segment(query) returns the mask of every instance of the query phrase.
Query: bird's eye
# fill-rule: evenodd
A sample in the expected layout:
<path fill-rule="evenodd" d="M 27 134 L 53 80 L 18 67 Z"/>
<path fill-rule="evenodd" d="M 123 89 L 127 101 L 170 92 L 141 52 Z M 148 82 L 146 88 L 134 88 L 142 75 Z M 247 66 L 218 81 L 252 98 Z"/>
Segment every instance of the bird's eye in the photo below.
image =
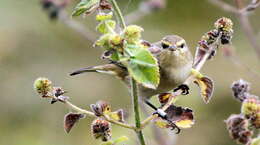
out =
<path fill-rule="evenodd" d="M 162 48 L 164 49 L 169 48 L 169 45 L 165 43 L 162 43 Z"/>
<path fill-rule="evenodd" d="M 185 44 L 184 43 L 179 46 L 180 48 L 184 48 Z"/>

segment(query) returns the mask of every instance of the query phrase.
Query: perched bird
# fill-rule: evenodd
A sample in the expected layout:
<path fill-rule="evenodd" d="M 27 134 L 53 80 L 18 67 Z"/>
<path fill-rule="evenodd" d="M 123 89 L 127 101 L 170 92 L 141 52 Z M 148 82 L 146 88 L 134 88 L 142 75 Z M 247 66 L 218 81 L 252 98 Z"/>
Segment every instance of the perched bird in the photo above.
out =
<path fill-rule="evenodd" d="M 184 39 L 179 36 L 175 35 L 170 35 L 164 37 L 161 41 L 154 43 L 148 48 L 150 51 L 158 61 L 160 73 L 160 81 L 158 87 L 155 89 L 147 88 L 139 84 L 138 89 L 139 96 L 150 106 L 154 108 L 148 100 L 153 96 L 158 94 L 167 92 L 174 89 L 184 89 L 187 94 L 188 89 L 187 85 L 183 85 L 183 83 L 189 76 L 191 72 L 193 63 L 193 58 L 191 53 Z M 123 81 L 129 86 L 129 75 L 127 69 L 123 66 L 116 63 L 106 64 L 102 65 L 89 67 L 80 69 L 75 71 L 70 74 L 72 76 L 86 72 L 96 72 L 110 74 L 115 76 L 119 78 Z M 165 113 L 157 109 L 160 116 L 165 116 Z"/>
<path fill-rule="evenodd" d="M 139 96 L 141 96 L 144 100 L 148 99 L 153 96 L 158 94 L 167 92 L 176 88 L 180 86 L 184 88 L 182 84 L 188 77 L 190 74 L 192 69 L 193 59 L 192 55 L 184 39 L 176 35 L 170 35 L 165 37 L 160 41 L 152 44 L 151 48 L 148 48 L 158 61 L 159 66 L 160 70 L 160 83 L 156 89 L 147 88 L 139 84 L 138 87 Z M 80 69 L 75 71 L 70 74 L 72 76 L 86 72 L 96 72 L 110 74 L 115 76 L 124 81 L 129 86 L 129 75 L 127 69 L 123 66 L 116 63 L 111 63 L 109 64 L 89 67 Z"/>

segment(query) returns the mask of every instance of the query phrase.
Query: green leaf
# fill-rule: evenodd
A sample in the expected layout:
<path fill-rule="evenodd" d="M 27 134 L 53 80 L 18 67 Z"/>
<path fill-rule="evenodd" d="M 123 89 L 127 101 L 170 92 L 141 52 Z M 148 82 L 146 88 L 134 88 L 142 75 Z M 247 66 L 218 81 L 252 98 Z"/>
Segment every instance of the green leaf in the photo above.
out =
<path fill-rule="evenodd" d="M 95 29 L 101 33 L 105 34 L 111 32 L 112 31 L 113 32 L 115 28 L 116 24 L 116 22 L 112 20 L 105 20 L 107 21 L 103 21 L 97 25 L 99 26 L 95 27 L 97 28 Z"/>
<path fill-rule="evenodd" d="M 72 13 L 72 16 L 78 16 L 84 13 L 90 13 L 92 12 L 98 7 L 99 3 L 100 0 L 80 0 L 82 1 L 78 3 L 74 9 Z"/>
<path fill-rule="evenodd" d="M 128 55 L 129 58 L 127 63 L 127 67 L 130 74 L 137 82 L 148 88 L 150 88 L 154 89 L 158 86 L 160 77 L 158 64 L 157 61 L 149 51 L 141 45 L 135 44 L 128 44 L 124 50 L 125 50 L 125 54 Z"/>
<path fill-rule="evenodd" d="M 120 143 L 125 141 L 129 140 L 129 138 L 125 136 L 122 136 L 120 137 L 115 140 L 114 139 L 114 144 Z"/>

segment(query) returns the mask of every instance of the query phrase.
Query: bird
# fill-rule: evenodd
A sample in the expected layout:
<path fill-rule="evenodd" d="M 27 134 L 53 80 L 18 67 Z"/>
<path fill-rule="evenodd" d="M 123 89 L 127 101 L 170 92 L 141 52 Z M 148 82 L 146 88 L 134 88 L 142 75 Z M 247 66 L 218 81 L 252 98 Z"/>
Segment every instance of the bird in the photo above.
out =
<path fill-rule="evenodd" d="M 160 81 L 158 87 L 155 89 L 145 87 L 141 84 L 138 84 L 138 94 L 146 104 L 153 108 L 157 108 L 152 105 L 149 101 L 151 97 L 156 95 L 174 90 L 183 89 L 183 94 L 187 94 L 189 89 L 187 85 L 183 84 L 188 77 L 190 76 L 193 64 L 193 57 L 191 53 L 185 40 L 181 37 L 177 35 L 168 35 L 163 37 L 160 41 L 153 43 L 148 47 L 148 49 L 158 61 L 160 76 Z M 112 63 L 101 65 L 82 68 L 69 74 L 72 76 L 80 74 L 87 72 L 95 72 L 108 74 L 113 75 L 120 79 L 128 86 L 130 86 L 130 77 L 127 68 L 117 63 L 112 62 Z M 156 109 L 157 113 L 163 118 L 166 114 L 161 109 Z"/>

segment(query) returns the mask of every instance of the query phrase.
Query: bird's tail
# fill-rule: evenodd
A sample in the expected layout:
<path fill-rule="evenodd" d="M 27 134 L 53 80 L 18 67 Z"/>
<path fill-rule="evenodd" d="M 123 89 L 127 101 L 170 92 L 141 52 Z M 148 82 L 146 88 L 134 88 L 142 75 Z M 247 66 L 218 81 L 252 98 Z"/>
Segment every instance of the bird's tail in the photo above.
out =
<path fill-rule="evenodd" d="M 114 75 L 122 79 L 124 79 L 128 74 L 127 70 L 126 69 L 115 64 L 104 64 L 106 65 L 101 65 L 88 67 L 79 69 L 70 73 L 70 76 L 73 76 L 87 72 L 95 72 L 107 74 L 112 75 Z"/>
<path fill-rule="evenodd" d="M 70 76 L 72 76 L 80 74 L 87 72 L 97 72 L 97 69 L 94 67 L 87 67 L 85 68 L 81 68 L 72 72 L 71 74 L 70 72 Z"/>

